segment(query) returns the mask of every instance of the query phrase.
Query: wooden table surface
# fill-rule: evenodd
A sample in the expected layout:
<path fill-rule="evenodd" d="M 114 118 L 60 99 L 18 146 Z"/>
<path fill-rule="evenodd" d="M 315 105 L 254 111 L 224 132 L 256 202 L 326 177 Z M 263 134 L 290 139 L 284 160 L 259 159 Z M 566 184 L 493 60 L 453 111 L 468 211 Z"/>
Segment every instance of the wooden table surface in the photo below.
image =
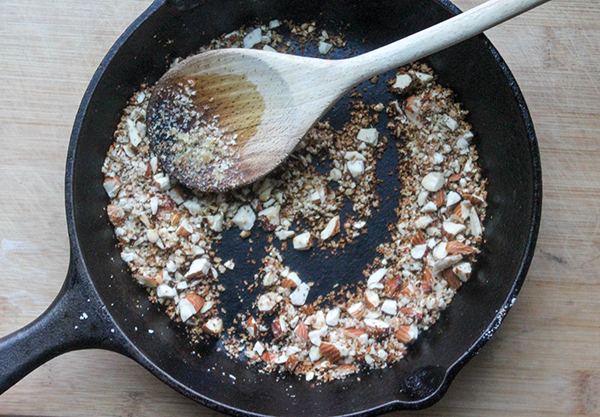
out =
<path fill-rule="evenodd" d="M 458 376 L 445 397 L 436 405 L 415 415 L 447 416 L 558 415 L 600 415 L 600 120 L 600 2 L 596 0 L 556 0 L 487 33 L 512 70 L 527 100 L 536 128 L 542 156 L 544 188 L 543 221 L 533 263 L 518 301 L 495 336 Z M 105 53 L 127 26 L 150 4 L 150 0 L 0 0 L 0 337 L 14 331 L 41 315 L 57 294 L 67 270 L 69 252 L 63 195 L 64 167 L 71 127 L 85 88 Z M 79 351 L 49 361 L 0 397 L 0 415 L 96 416 L 219 415 L 169 389 L 136 363 L 117 354 L 103 351 Z M 457 5 L 464 10 L 483 2 L 479 0 L 456 0 Z"/>

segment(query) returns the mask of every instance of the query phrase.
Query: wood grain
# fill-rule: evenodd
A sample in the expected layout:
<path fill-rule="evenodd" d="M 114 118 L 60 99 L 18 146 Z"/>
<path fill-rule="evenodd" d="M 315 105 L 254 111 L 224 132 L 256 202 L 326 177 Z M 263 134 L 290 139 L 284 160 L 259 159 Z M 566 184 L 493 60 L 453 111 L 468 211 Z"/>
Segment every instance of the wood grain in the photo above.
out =
<path fill-rule="evenodd" d="M 447 394 L 435 407 L 413 414 L 432 416 L 553 416 L 600 415 L 600 216 L 600 87 L 600 5 L 599 1 L 555 0 L 487 33 L 513 71 L 531 110 L 540 143 L 544 173 L 544 214 L 536 254 L 521 295 L 506 320 L 489 344 L 459 375 Z M 97 0 L 91 3 L 72 0 L 1 0 L 0 9 L 0 229 L 0 335 L 8 334 L 36 318 L 52 301 L 63 281 L 68 261 L 68 245 L 64 211 L 63 182 L 65 159 L 71 126 L 85 88 L 102 57 L 125 28 L 150 4 L 149 0 Z M 98 351 L 68 353 L 44 365 L 0 397 L 0 415 L 88 416 L 220 415 L 175 393 L 138 365 L 116 354 Z M 482 0 L 458 0 L 457 5 L 465 10 L 480 4 Z"/>

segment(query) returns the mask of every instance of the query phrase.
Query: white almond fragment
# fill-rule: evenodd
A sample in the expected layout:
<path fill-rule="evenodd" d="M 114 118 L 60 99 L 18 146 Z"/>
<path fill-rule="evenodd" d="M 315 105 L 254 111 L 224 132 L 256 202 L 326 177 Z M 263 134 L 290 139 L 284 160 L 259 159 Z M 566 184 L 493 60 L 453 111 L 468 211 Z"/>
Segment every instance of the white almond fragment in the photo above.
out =
<path fill-rule="evenodd" d="M 369 308 L 376 308 L 378 307 L 380 303 L 380 299 L 378 295 L 378 294 L 373 291 L 368 289 L 364 292 L 365 300 L 366 303 Z"/>
<path fill-rule="evenodd" d="M 179 303 L 178 307 L 179 309 L 179 313 L 182 321 L 185 322 L 191 317 L 197 313 L 197 311 L 192 303 L 186 298 L 182 298 Z"/>
<path fill-rule="evenodd" d="M 444 115 L 442 119 L 444 123 L 451 131 L 455 131 L 458 127 L 458 123 L 451 117 L 447 115 Z"/>
<path fill-rule="evenodd" d="M 472 269 L 471 264 L 468 262 L 462 262 L 452 266 L 452 270 L 456 276 L 457 275 L 461 281 L 465 282 L 469 280 L 471 275 Z"/>
<path fill-rule="evenodd" d="M 332 48 L 332 44 L 322 41 L 319 42 L 319 48 L 318 46 L 319 53 L 324 55 L 328 53 Z"/>
<path fill-rule="evenodd" d="M 319 360 L 322 356 L 318 347 L 318 345 L 311 346 L 311 347 L 309 351 L 309 357 L 312 362 L 315 362 Z M 308 379 L 308 373 L 307 375 L 307 381 Z M 319 343 L 320 345 L 320 340 Z M 314 372 L 313 375 L 314 377 Z"/>
<path fill-rule="evenodd" d="M 432 75 L 420 72 L 415 72 L 416 77 L 424 84 L 428 84 L 433 80 L 433 76 Z"/>
<path fill-rule="evenodd" d="M 340 217 L 336 215 L 331 219 L 330 220 L 323 231 L 322 230 L 320 235 L 322 240 L 324 241 L 337 234 L 340 230 Z"/>
<path fill-rule="evenodd" d="M 105 190 L 110 198 L 112 198 L 116 197 L 121 186 L 121 182 L 118 176 L 114 176 L 116 177 L 108 177 L 104 180 L 103 185 Z"/>
<path fill-rule="evenodd" d="M 364 174 L 365 170 L 364 162 L 361 160 L 352 160 L 354 161 L 349 161 L 346 163 L 348 171 L 349 171 L 353 178 L 359 178 Z"/>
<path fill-rule="evenodd" d="M 426 213 L 435 212 L 437 211 L 437 205 L 432 201 L 430 201 L 422 207 L 421 211 Z"/>
<path fill-rule="evenodd" d="M 309 285 L 305 283 L 301 283 L 290 295 L 290 301 L 293 305 L 297 306 L 301 306 L 305 304 L 310 289 Z"/>
<path fill-rule="evenodd" d="M 436 192 L 440 190 L 443 186 L 445 181 L 444 175 L 439 172 L 431 172 L 424 177 L 422 181 L 422 186 L 428 191 L 432 192 Z"/>
<path fill-rule="evenodd" d="M 398 75 L 393 85 L 392 86 L 393 89 L 398 89 L 401 93 L 405 91 L 411 84 L 412 83 L 412 79 L 410 75 L 405 73 Z"/>
<path fill-rule="evenodd" d="M 367 286 L 368 288 L 372 288 L 381 281 L 386 274 L 388 270 L 387 268 L 381 268 L 376 271 L 370 275 L 367 282 Z"/>
<path fill-rule="evenodd" d="M 440 273 L 444 270 L 451 267 L 462 260 L 462 255 L 454 255 L 452 256 L 448 256 L 434 263 L 433 271 L 434 275 L 436 275 Z"/>
<path fill-rule="evenodd" d="M 450 207 L 460 202 L 461 198 L 460 194 L 457 193 L 453 191 L 450 191 L 447 196 L 446 199 L 446 207 Z"/>
<path fill-rule="evenodd" d="M 388 299 L 383 302 L 383 303 L 381 307 L 381 311 L 385 313 L 393 316 L 397 314 L 397 301 Z"/>
<path fill-rule="evenodd" d="M 261 225 L 265 230 L 270 231 L 274 230 L 280 223 L 280 204 L 276 204 L 263 210 L 258 213 L 258 218 Z"/>
<path fill-rule="evenodd" d="M 211 268 L 211 265 L 208 259 L 204 258 L 200 258 L 193 261 L 188 271 L 185 275 L 186 278 L 195 278 L 205 276 L 207 275 Z"/>
<path fill-rule="evenodd" d="M 268 45 L 264 45 L 263 48 L 264 51 L 273 52 L 277 52 L 274 48 Z"/>
<path fill-rule="evenodd" d="M 415 226 L 419 229 L 424 229 L 428 226 L 433 222 L 433 218 L 429 216 L 421 216 L 415 220 Z"/>
<path fill-rule="evenodd" d="M 217 336 L 222 332 L 223 328 L 223 323 L 221 319 L 216 317 L 210 319 L 203 325 L 202 329 L 208 333 L 214 336 Z"/>
<path fill-rule="evenodd" d="M 270 292 L 260 296 L 257 305 L 259 311 L 264 312 L 270 312 L 274 310 L 276 306 L 281 300 L 281 296 L 278 295 L 272 292 Z"/>
<path fill-rule="evenodd" d="M 483 231 L 481 223 L 478 215 L 475 209 L 476 208 L 472 208 L 470 212 L 470 216 L 469 220 L 470 220 L 469 228 L 473 237 L 481 237 L 483 233 Z"/>
<path fill-rule="evenodd" d="M 255 352 L 260 356 L 264 353 L 265 349 L 263 345 L 260 341 L 257 341 L 254 346 L 253 349 L 254 353 Z"/>
<path fill-rule="evenodd" d="M 170 181 L 169 176 L 161 173 L 157 173 L 153 178 L 158 189 L 162 191 L 166 191 L 170 189 Z"/>
<path fill-rule="evenodd" d="M 260 28 L 256 28 L 251 32 L 246 35 L 243 40 L 244 48 L 251 48 L 262 41 L 262 32 Z"/>
<path fill-rule="evenodd" d="M 435 259 L 440 260 L 444 258 L 448 255 L 446 248 L 447 243 L 446 242 L 442 242 L 437 245 L 433 251 L 433 255 Z"/>
<path fill-rule="evenodd" d="M 280 22 L 276 19 L 275 19 L 269 22 L 269 29 L 272 29 L 276 28 L 280 26 Z"/>
<path fill-rule="evenodd" d="M 301 234 L 294 237 L 293 241 L 293 245 L 294 249 L 299 250 L 307 250 L 311 248 L 312 246 L 312 239 L 311 234 L 310 232 L 306 232 Z"/>
<path fill-rule="evenodd" d="M 340 314 L 340 308 L 336 307 L 329 311 L 326 316 L 325 321 L 328 326 L 337 326 L 339 322 Z"/>
<path fill-rule="evenodd" d="M 366 159 L 362 153 L 355 151 L 347 151 L 345 154 L 344 158 L 349 161 L 356 161 L 354 160 L 366 161 Z"/>
<path fill-rule="evenodd" d="M 223 224 L 224 218 L 223 214 L 219 213 L 218 214 L 211 216 L 207 216 L 207 221 L 210 228 L 212 230 L 216 232 L 221 232 L 223 229 Z"/>
<path fill-rule="evenodd" d="M 443 224 L 443 228 L 449 235 L 454 236 L 466 230 L 466 226 L 462 224 L 451 222 L 446 220 Z"/>
<path fill-rule="evenodd" d="M 427 249 L 427 245 L 425 244 L 420 244 L 422 245 L 417 245 L 412 248 L 411 251 L 411 256 L 415 259 L 422 259 L 425 254 Z"/>
<path fill-rule="evenodd" d="M 231 221 L 242 230 L 248 231 L 252 229 L 253 226 L 256 219 L 256 215 L 252 209 L 249 205 L 245 205 L 240 208 L 235 215 Z"/>
<path fill-rule="evenodd" d="M 160 298 L 174 298 L 177 294 L 177 292 L 175 288 L 173 288 L 166 284 L 162 284 L 157 287 L 157 296 Z"/>
<path fill-rule="evenodd" d="M 429 195 L 429 192 L 424 190 L 420 192 L 417 197 L 417 202 L 419 206 L 421 206 L 425 205 L 426 202 Z"/>
<path fill-rule="evenodd" d="M 366 143 L 371 146 L 376 146 L 378 142 L 378 138 L 379 134 L 376 128 L 367 128 L 369 129 L 361 128 L 357 136 L 358 140 Z"/>
<path fill-rule="evenodd" d="M 272 286 L 278 279 L 278 275 L 273 271 L 268 271 L 263 278 L 262 283 L 263 286 L 266 287 Z"/>
<path fill-rule="evenodd" d="M 329 175 L 329 179 L 333 181 L 339 181 L 342 179 L 343 175 L 341 170 L 337 168 L 333 168 L 330 172 Z"/>
<path fill-rule="evenodd" d="M 284 230 L 279 230 L 274 232 L 276 233 L 275 234 L 278 239 L 282 241 L 284 241 L 291 237 L 295 235 L 295 233 L 294 231 Z"/>
<path fill-rule="evenodd" d="M 227 261 L 223 264 L 227 269 L 232 270 L 234 269 L 235 265 L 234 261 L 232 259 Z"/>

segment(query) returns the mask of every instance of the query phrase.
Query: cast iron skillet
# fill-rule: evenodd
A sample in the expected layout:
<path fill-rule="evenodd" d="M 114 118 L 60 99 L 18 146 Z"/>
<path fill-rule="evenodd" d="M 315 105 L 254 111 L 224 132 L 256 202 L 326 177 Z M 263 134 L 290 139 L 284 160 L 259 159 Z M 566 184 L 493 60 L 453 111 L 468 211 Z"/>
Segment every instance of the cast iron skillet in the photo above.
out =
<path fill-rule="evenodd" d="M 102 187 L 101 166 L 126 102 L 142 83 L 156 81 L 174 57 L 188 55 L 213 38 L 245 24 L 277 18 L 304 22 L 315 20 L 333 30 L 347 23 L 346 36 L 359 53 L 388 43 L 450 17 L 460 11 L 446 0 L 300 1 L 158 0 L 121 36 L 100 65 L 84 97 L 73 128 L 66 168 L 66 209 L 71 248 L 71 261 L 66 281 L 55 301 L 41 317 L 26 327 L 0 340 L 0 393 L 6 390 L 35 368 L 58 355 L 75 349 L 100 348 L 119 352 L 139 362 L 162 381 L 192 399 L 220 411 L 236 415 L 372 415 L 399 409 L 418 409 L 432 405 L 442 397 L 455 375 L 482 347 L 502 321 L 522 285 L 532 257 L 540 219 L 542 190 L 540 160 L 533 126 L 523 98 L 516 83 L 502 59 L 483 35 L 426 59 L 438 74 L 441 83 L 452 88 L 467 109 L 478 141 L 480 161 L 489 180 L 489 204 L 484 247 L 471 282 L 463 287 L 437 324 L 410 347 L 406 360 L 383 370 L 316 387 L 288 376 L 278 381 L 275 376 L 261 375 L 219 353 L 215 342 L 192 346 L 178 325 L 147 300 L 147 293 L 131 279 L 115 245 L 116 240 L 104 210 L 109 201 Z M 359 253 L 383 238 L 386 224 L 397 197 L 399 184 L 392 178 L 379 189 L 384 198 L 379 217 L 386 221 L 370 221 L 371 237 L 348 249 L 341 257 L 329 262 L 309 254 L 290 254 L 286 260 L 304 276 L 310 276 L 322 291 L 331 289 L 333 270 L 355 276 L 369 259 Z M 232 254 L 238 266 L 231 278 L 223 278 L 226 288 L 234 288 L 239 277 L 251 272 L 243 266 L 248 247 L 232 248 L 225 245 L 220 249 Z M 366 83 L 365 99 L 387 100 L 382 83 L 372 87 Z M 346 103 L 342 102 L 329 113 L 333 124 L 341 124 Z M 395 153 L 390 150 L 389 163 L 394 163 Z M 224 304 L 235 301 L 225 293 Z"/>

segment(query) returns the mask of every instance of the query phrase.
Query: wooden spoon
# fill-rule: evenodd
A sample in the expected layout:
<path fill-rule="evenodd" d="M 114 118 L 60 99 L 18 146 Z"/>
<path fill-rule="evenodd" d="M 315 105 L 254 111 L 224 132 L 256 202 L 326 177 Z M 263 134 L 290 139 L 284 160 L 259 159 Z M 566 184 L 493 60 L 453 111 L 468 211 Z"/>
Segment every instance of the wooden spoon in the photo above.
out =
<path fill-rule="evenodd" d="M 307 132 L 337 100 L 357 84 L 376 75 L 412 62 L 478 34 L 517 15 L 544 3 L 549 0 L 491 0 L 479 6 L 420 32 L 360 56 L 342 60 L 326 60 L 248 49 L 225 49 L 207 52 L 189 58 L 174 66 L 158 82 L 149 101 L 147 121 L 150 140 L 165 169 L 177 179 L 195 192 L 222 191 L 250 183 L 266 175 L 284 160 Z"/>

